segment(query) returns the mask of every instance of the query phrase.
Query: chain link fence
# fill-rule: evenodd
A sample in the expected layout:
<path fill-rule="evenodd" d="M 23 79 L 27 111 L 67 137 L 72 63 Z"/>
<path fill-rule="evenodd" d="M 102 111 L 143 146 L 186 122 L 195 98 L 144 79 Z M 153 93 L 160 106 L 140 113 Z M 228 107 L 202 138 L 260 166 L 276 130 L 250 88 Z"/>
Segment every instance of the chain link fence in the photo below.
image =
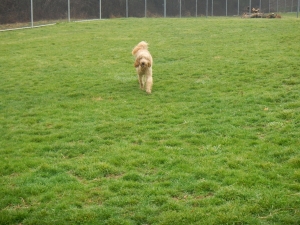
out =
<path fill-rule="evenodd" d="M 259 8 L 260 12 L 267 13 L 295 13 L 298 18 L 300 0 L 21 0 L 0 0 L 0 30 L 21 27 L 33 27 L 65 21 L 71 21 L 128 17 L 184 17 L 217 16 L 240 16 L 244 13 L 249 11 L 253 8 Z"/>

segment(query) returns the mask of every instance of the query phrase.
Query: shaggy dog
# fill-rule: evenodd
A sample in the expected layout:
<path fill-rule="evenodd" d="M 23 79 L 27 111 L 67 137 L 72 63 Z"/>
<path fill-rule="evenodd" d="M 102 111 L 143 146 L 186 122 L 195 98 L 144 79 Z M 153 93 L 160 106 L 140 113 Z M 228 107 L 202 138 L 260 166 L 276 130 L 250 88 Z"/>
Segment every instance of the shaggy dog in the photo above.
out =
<path fill-rule="evenodd" d="M 132 51 L 132 55 L 136 56 L 135 57 L 134 68 L 135 66 L 138 75 L 138 79 L 140 86 L 141 89 L 146 89 L 147 94 L 151 94 L 152 87 L 153 83 L 152 74 L 152 68 L 153 60 L 151 55 L 149 51 L 148 50 L 148 43 L 147 43 L 143 41 L 136 45 Z"/>

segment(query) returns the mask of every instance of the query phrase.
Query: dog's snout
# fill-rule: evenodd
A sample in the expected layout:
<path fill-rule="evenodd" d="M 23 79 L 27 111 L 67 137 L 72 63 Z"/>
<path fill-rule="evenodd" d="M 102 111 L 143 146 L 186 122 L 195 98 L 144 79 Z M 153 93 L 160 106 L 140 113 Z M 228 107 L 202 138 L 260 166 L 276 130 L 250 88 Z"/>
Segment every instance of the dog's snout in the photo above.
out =
<path fill-rule="evenodd" d="M 143 66 L 146 64 L 143 62 L 140 64 Z"/>

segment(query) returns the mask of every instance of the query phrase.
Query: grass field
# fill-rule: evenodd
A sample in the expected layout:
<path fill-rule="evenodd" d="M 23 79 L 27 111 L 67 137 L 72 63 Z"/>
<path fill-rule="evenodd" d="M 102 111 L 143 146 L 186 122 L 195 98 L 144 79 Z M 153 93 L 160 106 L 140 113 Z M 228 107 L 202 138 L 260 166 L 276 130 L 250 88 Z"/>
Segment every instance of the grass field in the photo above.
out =
<path fill-rule="evenodd" d="M 300 218 L 300 47 L 300 19 L 286 18 L 273 20 L 261 19 L 217 18 L 193 18 L 117 19 L 78 23 L 61 23 L 54 26 L 5 32 L 0 32 L 0 175 L 0 224 L 173 224 L 300 224 Z M 149 42 L 154 61 L 153 69 L 154 79 L 153 93 L 149 95 L 139 89 L 131 54 L 132 49 L 141 39 Z"/>

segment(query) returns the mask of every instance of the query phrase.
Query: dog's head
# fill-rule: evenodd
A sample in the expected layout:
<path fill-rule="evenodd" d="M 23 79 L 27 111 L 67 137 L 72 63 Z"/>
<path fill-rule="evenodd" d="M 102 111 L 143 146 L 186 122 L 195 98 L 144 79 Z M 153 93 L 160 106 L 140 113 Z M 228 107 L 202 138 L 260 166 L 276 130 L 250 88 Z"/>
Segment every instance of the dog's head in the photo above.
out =
<path fill-rule="evenodd" d="M 142 69 L 144 69 L 148 68 L 152 66 L 151 61 L 148 57 L 140 56 L 141 57 L 137 57 L 135 61 L 134 65 L 136 68 L 139 67 Z"/>

